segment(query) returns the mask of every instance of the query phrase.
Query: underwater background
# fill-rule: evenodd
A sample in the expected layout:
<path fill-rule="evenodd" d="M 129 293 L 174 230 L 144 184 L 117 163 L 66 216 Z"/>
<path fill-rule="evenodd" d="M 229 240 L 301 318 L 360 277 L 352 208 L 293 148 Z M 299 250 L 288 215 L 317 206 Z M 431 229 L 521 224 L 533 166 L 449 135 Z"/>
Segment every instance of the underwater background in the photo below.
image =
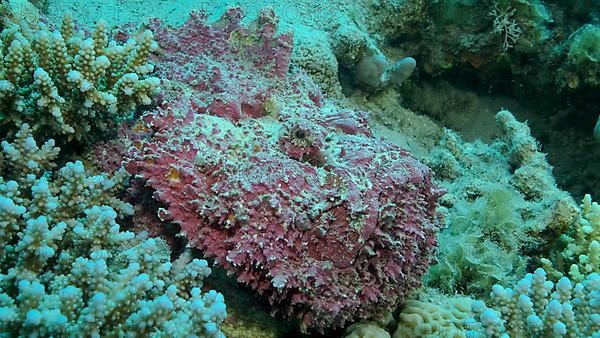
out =
<path fill-rule="evenodd" d="M 600 193 L 600 1 L 485 0 L 427 1 L 418 0 L 174 1 L 165 0 L 51 1 L 0 1 L 0 337 L 452 337 L 600 337 L 600 205 L 594 201 Z"/>

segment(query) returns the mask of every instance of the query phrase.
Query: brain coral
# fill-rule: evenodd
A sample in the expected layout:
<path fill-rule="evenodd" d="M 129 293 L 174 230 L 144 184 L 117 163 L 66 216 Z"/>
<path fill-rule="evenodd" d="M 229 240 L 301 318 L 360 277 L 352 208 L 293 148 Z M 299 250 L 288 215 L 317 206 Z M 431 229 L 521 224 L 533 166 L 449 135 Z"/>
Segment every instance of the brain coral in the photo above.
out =
<path fill-rule="evenodd" d="M 292 40 L 290 35 L 275 36 L 276 18 L 271 10 L 262 11 L 256 22 L 246 28 L 240 25 L 241 12 L 232 8 L 216 24 L 208 25 L 204 15 L 196 13 L 180 28 L 169 28 L 156 21 L 151 27 L 164 51 L 157 63 L 157 72 L 166 78 L 164 104 L 148 114 L 129 133 L 133 142 L 127 169 L 154 191 L 153 196 L 162 207 L 157 209 L 158 221 L 178 224 L 189 245 L 200 249 L 244 283 L 268 298 L 274 309 L 289 317 L 298 318 L 303 329 L 335 327 L 361 318 L 376 317 L 395 305 L 418 285 L 427 268 L 436 244 L 437 217 L 435 207 L 442 192 L 431 182 L 431 171 L 403 149 L 372 137 L 364 113 L 342 109 L 322 99 L 319 91 L 305 74 L 289 69 Z"/>

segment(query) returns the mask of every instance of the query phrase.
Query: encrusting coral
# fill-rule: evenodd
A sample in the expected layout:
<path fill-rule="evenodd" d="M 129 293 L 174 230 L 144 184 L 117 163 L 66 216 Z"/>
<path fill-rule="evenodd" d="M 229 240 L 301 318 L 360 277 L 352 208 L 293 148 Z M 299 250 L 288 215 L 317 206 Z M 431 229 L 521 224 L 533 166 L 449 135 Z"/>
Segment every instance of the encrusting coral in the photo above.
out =
<path fill-rule="evenodd" d="M 340 85 L 338 71 L 339 65 L 335 55 L 325 33 L 318 30 L 307 28 L 299 31 L 294 34 L 294 47 L 292 51 L 292 62 L 306 72 L 320 88 L 326 94 L 333 97 L 341 97 L 342 89 Z"/>
<path fill-rule="evenodd" d="M 121 186 L 126 174 L 122 169 L 110 177 L 105 174 L 90 176 L 80 161 L 70 162 L 58 170 L 53 170 L 59 150 L 51 139 L 39 147 L 28 125 L 23 124 L 15 136 L 14 142 L 3 141 L 0 172 L 0 282 L 0 337 L 80 336 L 177 337 L 224 337 L 218 327 L 227 315 L 222 295 L 213 290 L 203 293 L 201 289 L 203 280 L 211 271 L 206 261 L 192 258 L 184 254 L 171 264 L 169 249 L 164 241 L 122 230 L 117 220 L 133 212 L 132 207 L 116 198 L 115 193 Z"/>
<path fill-rule="evenodd" d="M 138 106 L 151 104 L 152 98 L 159 92 L 160 79 L 148 75 L 153 71 L 153 65 L 148 62 L 149 54 L 157 49 L 152 32 L 147 30 L 123 44 L 109 39 L 106 23 L 100 20 L 91 35 L 76 29 L 72 16 L 66 15 L 59 30 L 53 30 L 42 22 L 30 23 L 23 20 L 17 25 L 8 21 L 0 36 L 0 117 L 1 137 L 7 137 L 23 123 L 29 123 L 35 136 L 64 138 L 68 140 L 85 141 L 115 125 L 117 119 L 126 117 L 134 112 Z"/>

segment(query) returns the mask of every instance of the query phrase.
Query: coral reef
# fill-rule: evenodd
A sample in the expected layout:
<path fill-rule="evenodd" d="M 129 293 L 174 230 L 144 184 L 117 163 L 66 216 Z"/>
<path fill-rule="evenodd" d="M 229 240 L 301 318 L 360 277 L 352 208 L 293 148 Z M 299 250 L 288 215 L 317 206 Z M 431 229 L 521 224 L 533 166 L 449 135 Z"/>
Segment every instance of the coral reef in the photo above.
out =
<path fill-rule="evenodd" d="M 194 14 L 186 24 L 177 28 L 168 28 L 155 21 L 151 27 L 165 52 L 156 71 L 165 78 L 165 103 L 132 129 L 131 143 L 134 147 L 126 168 L 154 191 L 153 196 L 162 206 L 156 211 L 160 221 L 177 223 L 191 246 L 199 248 L 244 283 L 267 297 L 275 309 L 292 318 L 299 318 L 302 329 L 322 329 L 342 326 L 348 321 L 381 316 L 419 285 L 436 243 L 435 235 L 438 225 L 436 203 L 442 192 L 432 183 L 430 170 L 400 148 L 372 137 L 364 113 L 340 108 L 325 100 L 303 72 L 287 72 L 292 38 L 287 35 L 274 36 L 277 21 L 272 11 L 261 11 L 256 22 L 248 28 L 240 26 L 240 9 L 231 9 L 215 25 L 208 25 L 201 14 Z"/>
<path fill-rule="evenodd" d="M 586 195 L 582 202 L 579 220 L 571 225 L 569 231 L 559 237 L 564 247 L 563 251 L 555 249 L 549 254 L 550 259 L 544 258 L 541 261 L 545 268 L 539 268 L 516 283 L 514 288 L 505 288 L 497 284 L 493 286 L 490 295 L 492 308 L 488 308 L 483 301 L 472 302 L 472 310 L 479 328 L 472 326 L 469 331 L 479 331 L 490 337 L 505 336 L 552 336 L 595 337 L 600 333 L 600 245 L 598 241 L 600 225 L 600 206 L 591 200 L 590 195 Z M 547 270 L 551 277 L 547 278 Z"/>
<path fill-rule="evenodd" d="M 148 61 L 149 54 L 157 49 L 152 32 L 147 30 L 123 44 L 108 37 L 108 28 L 104 21 L 99 21 L 93 31 L 87 35 L 83 30 L 76 30 L 72 16 L 66 15 L 59 29 L 54 30 L 42 22 L 29 23 L 22 19 L 18 24 L 11 23 L 1 31 L 0 62 L 0 116 L 1 138 L 10 135 L 23 123 L 28 123 L 37 137 L 56 137 L 62 144 L 63 140 L 85 142 L 114 126 L 117 120 L 129 117 L 139 106 L 148 105 L 159 90 L 160 79 L 148 75 L 153 71 L 153 66 Z"/>
<path fill-rule="evenodd" d="M 452 0 L 429 2 L 418 0 L 396 1 L 378 1 L 367 8 L 369 29 L 373 36 L 378 36 L 378 47 L 387 55 L 397 53 L 414 57 L 418 62 L 419 77 L 416 81 L 420 87 L 446 81 L 484 97 L 486 92 L 495 99 L 504 101 L 494 103 L 493 111 L 503 107 L 516 108 L 516 103 L 526 109 L 513 109 L 520 119 L 529 120 L 551 161 L 556 168 L 555 173 L 558 184 L 578 198 L 586 193 L 599 194 L 599 152 L 589 151 L 593 139 L 591 131 L 598 118 L 598 74 L 600 63 L 597 56 L 599 37 L 598 5 L 596 1 L 580 1 L 571 7 L 560 1 L 546 0 L 527 1 L 521 0 L 460 1 Z M 438 118 L 423 107 L 429 103 L 407 91 L 405 86 L 401 90 L 405 107 Z M 444 106 L 445 115 L 440 119 L 446 128 L 454 127 L 446 122 L 454 118 L 461 120 L 462 107 Z M 473 132 L 480 133 L 482 128 L 474 127 Z M 435 94 L 445 95 L 437 89 Z"/>
<path fill-rule="evenodd" d="M 382 31 L 390 41 L 402 40 L 417 44 L 404 47 L 411 50 L 417 59 L 424 59 L 424 70 L 430 74 L 438 74 L 468 65 L 478 70 L 485 76 L 501 69 L 500 65 L 521 55 L 527 55 L 538 64 L 555 56 L 552 49 L 555 44 L 548 44 L 554 34 L 550 28 L 554 23 L 552 14 L 542 1 L 499 0 L 495 1 L 439 1 L 434 4 L 419 0 L 401 1 L 384 1 L 374 10 L 378 13 L 377 20 L 373 20 L 376 29 Z M 515 74 L 526 75 L 527 65 L 520 68 L 516 66 L 511 69 Z M 387 14 L 381 13 L 387 10 Z"/>
<path fill-rule="evenodd" d="M 597 51 L 600 39 L 597 8 L 593 1 L 588 1 L 585 5 L 565 6 L 554 1 L 524 0 L 459 1 L 453 0 L 430 2 L 419 0 L 398 1 L 389 0 L 378 2 L 367 7 L 370 14 L 369 31 L 380 34 L 379 48 L 386 51 L 398 49 L 420 61 L 420 71 L 434 77 L 452 79 L 457 83 L 456 75 L 469 79 L 478 79 L 503 91 L 508 90 L 524 102 L 531 102 L 536 94 L 554 93 L 556 100 L 552 100 L 555 105 L 564 107 L 566 97 L 579 98 L 584 102 L 593 96 L 592 91 L 599 86 L 598 75 L 600 64 Z M 540 115 L 552 115 L 540 109 Z M 597 10 L 588 9 L 595 6 Z"/>
<path fill-rule="evenodd" d="M 244 13 L 230 8 L 221 19 L 208 25 L 209 14 L 195 14 L 183 27 L 167 27 L 165 22 L 182 22 L 179 14 L 151 21 L 133 36 L 118 27 L 112 42 L 107 23 L 93 21 L 106 11 L 77 17 L 97 25 L 91 32 L 78 30 L 70 17 L 53 22 L 28 9 L 28 21 L 10 13 L 8 2 L 1 2 L 0 67 L 0 138 L 17 138 L 13 143 L 3 142 L 0 154 L 0 239 L 9 245 L 0 249 L 0 336 L 126 335 L 295 336 L 298 318 L 302 330 L 326 331 L 328 336 L 369 337 L 594 336 L 598 335 L 600 209 L 588 193 L 597 188 L 593 138 L 600 139 L 596 92 L 599 84 L 600 8 L 596 1 L 578 0 L 567 6 L 557 0 L 391 0 L 327 1 L 302 0 L 274 4 L 275 9 Z M 80 146 L 117 133 L 119 137 L 93 147 L 96 165 L 110 174 L 91 175 L 78 161 Z M 546 152 L 559 147 L 563 161 L 551 161 L 564 174 L 554 177 L 551 166 L 528 127 L 505 110 L 492 117 L 499 107 L 510 107 L 520 120 L 528 120 Z M 225 309 L 221 295 L 198 288 L 223 287 L 227 280 L 235 309 L 224 326 Z M 121 169 L 123 162 L 135 177 L 126 200 L 135 204 L 134 209 L 114 196 L 128 174 Z M 222 278 L 205 280 L 210 271 L 205 260 L 191 260 L 191 251 L 213 259 Z M 53 140 L 38 146 L 33 138 L 55 137 L 71 157 L 58 158 Z M 290 14 L 288 5 L 302 11 L 299 17 L 286 16 L 279 25 L 276 10 Z M 270 309 L 294 321 L 266 320 Z M 583 198 L 579 206 L 556 184 Z M 57 7 L 49 1 L 31 1 L 43 10 Z M 145 230 L 136 237 L 118 224 Z M 210 3 L 206 9 L 214 15 L 226 9 Z M 170 5 L 153 3 L 155 16 Z M 169 247 L 182 256 L 171 263 Z M 247 285 L 244 302 L 237 281 Z M 398 320 L 384 322 L 391 309 Z M 516 95 L 520 104 L 499 95 Z M 128 5 L 121 14 L 136 16 Z M 256 291 L 268 301 L 256 302 Z M 159 108 L 147 107 L 156 97 Z M 438 242 L 437 262 L 431 258 Z M 403 82 L 416 71 L 415 81 Z M 258 0 L 257 9 L 270 1 Z"/>
<path fill-rule="evenodd" d="M 58 170 L 53 170 L 59 150 L 51 139 L 39 147 L 33 137 L 31 128 L 24 123 L 16 134 L 14 142 L 2 141 L 2 166 L 0 170 L 0 239 L 3 244 L 0 250 L 0 337 L 32 336 L 158 336 L 183 337 L 192 333 L 205 337 L 224 337 L 218 327 L 226 315 L 223 297 L 215 291 L 201 292 L 202 281 L 210 272 L 207 262 L 184 255 L 174 262 L 170 263 L 170 251 L 164 241 L 121 230 L 117 220 L 133 212 L 132 207 L 116 198 L 115 193 L 122 185 L 127 172 L 120 170 L 111 178 L 105 174 L 90 176 L 81 162 L 69 162 Z"/>

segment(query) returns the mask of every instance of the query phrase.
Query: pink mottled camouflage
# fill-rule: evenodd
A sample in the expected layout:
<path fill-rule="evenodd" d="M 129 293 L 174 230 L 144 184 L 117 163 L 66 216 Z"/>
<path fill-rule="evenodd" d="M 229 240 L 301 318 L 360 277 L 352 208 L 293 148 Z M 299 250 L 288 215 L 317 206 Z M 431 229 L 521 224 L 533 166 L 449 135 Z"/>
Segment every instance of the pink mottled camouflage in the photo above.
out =
<path fill-rule="evenodd" d="M 166 95 L 160 108 L 143 116 L 126 168 L 155 192 L 153 197 L 165 207 L 157 210 L 160 221 L 178 223 L 190 246 L 197 247 L 244 283 L 268 298 L 274 310 L 299 319 L 303 328 L 338 327 L 355 320 L 380 316 L 416 288 L 427 269 L 436 245 L 437 217 L 435 210 L 441 191 L 431 182 L 431 171 L 403 149 L 372 136 L 364 113 L 341 108 L 323 98 L 314 84 L 300 70 L 288 69 L 292 44 L 291 34 L 276 35 L 276 18 L 272 11 L 262 11 L 257 20 L 246 28 L 240 26 L 241 12 L 233 8 L 218 22 L 209 26 L 204 15 L 196 14 L 181 28 L 169 28 L 156 21 L 151 25 L 163 50 L 156 70 L 163 76 Z"/>

